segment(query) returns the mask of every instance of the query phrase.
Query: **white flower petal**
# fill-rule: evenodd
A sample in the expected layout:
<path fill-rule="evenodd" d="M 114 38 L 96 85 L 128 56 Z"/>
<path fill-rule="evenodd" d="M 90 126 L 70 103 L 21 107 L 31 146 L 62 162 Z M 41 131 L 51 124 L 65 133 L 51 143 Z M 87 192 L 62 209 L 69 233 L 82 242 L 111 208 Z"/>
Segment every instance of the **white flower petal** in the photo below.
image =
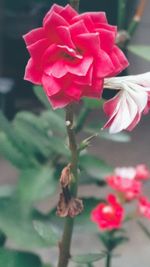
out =
<path fill-rule="evenodd" d="M 142 114 L 150 108 L 149 104 L 150 92 L 150 72 L 143 74 L 134 76 L 118 77 L 107 79 L 104 82 L 104 87 L 112 89 L 116 89 L 120 91 L 116 96 L 108 101 L 106 101 L 104 107 L 105 112 L 105 105 L 109 118 L 108 122 L 105 124 L 104 128 L 109 128 L 110 133 L 116 133 L 126 129 L 130 130 L 134 128 L 140 119 Z"/>

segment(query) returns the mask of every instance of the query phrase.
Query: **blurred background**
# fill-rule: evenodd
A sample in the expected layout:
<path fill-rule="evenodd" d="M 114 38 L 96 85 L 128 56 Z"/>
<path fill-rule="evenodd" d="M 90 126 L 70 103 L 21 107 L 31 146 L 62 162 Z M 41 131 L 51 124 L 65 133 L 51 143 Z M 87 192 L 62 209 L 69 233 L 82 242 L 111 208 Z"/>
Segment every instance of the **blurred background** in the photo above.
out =
<path fill-rule="evenodd" d="M 12 119 L 19 110 L 25 110 L 36 111 L 41 108 L 32 90 L 32 84 L 23 80 L 25 66 L 29 57 L 22 36 L 30 30 L 41 25 L 43 16 L 54 2 L 61 5 L 68 4 L 65 0 L 54 1 L 50 0 L 0 0 L 0 107 L 6 115 L 8 119 Z M 96 155 L 103 158 L 112 166 L 125 166 L 134 165 L 140 163 L 146 163 L 150 168 L 150 115 L 144 116 L 141 121 L 131 134 L 132 142 L 128 143 L 114 143 L 110 141 L 102 140 L 97 139 L 90 149 Z M 150 242 L 138 228 L 131 224 L 129 227 L 129 233 L 131 233 L 131 243 L 132 249 L 127 246 L 123 246 L 124 255 L 120 265 L 123 267 L 149 267 L 150 259 L 149 253 L 150 249 Z M 109 23 L 112 24 L 117 24 L 118 5 L 118 1 L 114 0 L 80 0 L 80 11 L 97 11 L 101 10 L 106 11 Z M 131 41 L 132 44 L 150 45 L 150 1 L 148 1 L 141 21 Z M 18 173 L 17 169 L 2 157 L 0 159 L 0 181 L 1 185 L 6 184 L 13 184 L 17 181 Z M 150 62 L 144 60 L 126 51 L 130 64 L 128 70 L 128 74 L 136 74 L 150 71 Z M 131 19 L 135 12 L 135 7 L 139 1 L 135 0 L 129 0 L 127 7 L 126 24 Z M 93 111 L 89 118 L 89 121 L 95 120 L 97 124 L 103 119 L 107 119 L 98 111 Z M 55 251 L 49 255 L 41 251 L 46 258 L 52 257 L 54 261 L 56 256 Z M 39 208 L 46 210 L 48 203 L 44 201 Z M 78 252 L 79 250 L 77 236 L 73 244 Z M 116 258 L 114 261 L 114 266 L 119 267 L 121 261 Z M 91 243 L 91 237 L 89 235 L 86 242 L 89 249 Z M 136 256 L 139 249 L 140 245 L 140 258 Z M 81 246 L 83 246 L 86 252 L 87 247 L 81 242 Z M 147 193 L 150 197 L 150 190 L 146 188 Z M 95 244 L 94 238 L 92 243 Z"/>

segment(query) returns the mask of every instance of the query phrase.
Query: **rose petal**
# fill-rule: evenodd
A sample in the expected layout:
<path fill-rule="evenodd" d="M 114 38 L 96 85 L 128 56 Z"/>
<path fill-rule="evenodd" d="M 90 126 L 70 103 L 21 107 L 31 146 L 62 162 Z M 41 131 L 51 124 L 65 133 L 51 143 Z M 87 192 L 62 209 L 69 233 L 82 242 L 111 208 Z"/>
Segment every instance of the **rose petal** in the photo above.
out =
<path fill-rule="evenodd" d="M 88 31 L 92 33 L 93 32 L 95 31 L 95 26 L 93 21 L 91 17 L 87 15 L 88 16 L 81 17 L 81 15 L 77 15 L 79 16 L 74 17 L 72 21 L 73 24 L 79 21 L 83 21 L 84 24 Z"/>
<path fill-rule="evenodd" d="M 110 52 L 113 48 L 115 42 L 116 34 L 113 32 L 103 29 L 102 28 L 99 32 L 100 37 L 101 49 L 102 49 L 107 52 L 110 53 Z"/>
<path fill-rule="evenodd" d="M 116 71 L 115 69 L 112 75 L 114 76 L 118 74 L 125 68 L 127 68 L 129 65 L 129 63 L 123 52 L 116 46 L 115 45 L 112 51 L 112 53 L 114 53 L 119 60 L 120 64 L 120 68 L 116 68 Z M 111 55 L 110 53 L 110 57 L 111 59 Z M 118 66 L 113 66 L 116 67 Z"/>
<path fill-rule="evenodd" d="M 87 85 L 87 84 L 91 86 L 92 85 L 93 71 L 93 66 L 91 65 L 86 75 L 84 76 L 78 76 L 74 75 L 73 79 L 75 83 L 82 85 Z"/>
<path fill-rule="evenodd" d="M 81 34 L 76 37 L 75 42 L 78 48 L 82 51 L 83 51 L 88 54 L 92 54 L 94 56 L 98 56 L 100 53 L 100 44 L 99 33 L 83 33 L 85 34 Z"/>
<path fill-rule="evenodd" d="M 70 86 L 65 89 L 65 92 L 67 96 L 71 97 L 72 100 L 79 101 L 81 97 L 81 86 L 78 85 L 74 83 L 71 83 Z"/>
<path fill-rule="evenodd" d="M 48 75 L 44 74 L 42 78 L 42 84 L 47 96 L 49 97 L 54 95 L 61 91 L 62 88 L 61 85 L 58 80 L 55 79 L 52 75 Z"/>
<path fill-rule="evenodd" d="M 57 26 L 57 33 L 60 39 L 62 44 L 71 47 L 69 48 L 74 48 L 75 50 L 75 46 L 71 38 L 71 35 L 68 27 L 63 26 L 59 26 L 58 28 Z"/>
<path fill-rule="evenodd" d="M 96 75 L 96 77 L 100 78 L 109 77 L 115 70 L 111 60 L 109 56 L 104 50 L 99 50 L 101 51 L 99 56 L 95 59 L 94 64 L 94 75 Z"/>
<path fill-rule="evenodd" d="M 27 64 L 25 72 L 24 79 L 29 81 L 35 84 L 40 85 L 41 83 L 42 76 L 43 72 L 42 71 L 39 67 L 38 64 L 33 61 L 34 60 L 30 58 Z"/>
<path fill-rule="evenodd" d="M 49 46 L 48 40 L 46 39 L 42 39 L 33 44 L 27 47 L 28 50 L 32 58 L 36 60 L 37 62 L 40 61 L 41 61 L 41 59 L 43 55 L 43 54 L 45 51 Z"/>
<path fill-rule="evenodd" d="M 50 14 L 43 26 L 44 26 L 45 31 L 47 34 L 48 38 L 52 41 L 57 43 L 60 42 L 61 44 L 61 39 L 59 37 L 57 33 L 57 27 L 62 26 L 69 26 L 67 21 L 62 17 L 58 14 L 54 12 Z"/>
<path fill-rule="evenodd" d="M 70 23 L 73 18 L 79 14 L 74 10 L 76 9 L 73 9 L 68 3 L 62 10 L 60 13 L 61 16 Z"/>
<path fill-rule="evenodd" d="M 24 35 L 23 36 L 24 39 L 27 46 L 31 45 L 37 42 L 42 39 L 45 39 L 45 33 L 42 27 L 41 28 L 37 28 L 33 30 L 32 30 L 26 34 Z"/>
<path fill-rule="evenodd" d="M 64 8 L 62 6 L 55 4 L 53 4 L 51 8 L 46 14 L 43 20 L 43 25 L 45 25 L 46 21 L 49 17 L 51 14 L 52 13 L 54 12 L 59 14 L 62 10 Z"/>
<path fill-rule="evenodd" d="M 57 94 L 48 98 L 53 108 L 53 109 L 62 108 L 63 108 L 69 104 L 75 101 L 73 100 L 75 99 L 72 99 L 62 93 L 58 94 Z"/>
<path fill-rule="evenodd" d="M 88 31 L 83 21 L 84 20 L 79 20 L 81 21 L 78 21 L 69 26 L 68 28 L 70 32 L 72 39 L 74 40 L 76 39 L 76 35 L 77 36 L 80 34 L 88 33 Z"/>

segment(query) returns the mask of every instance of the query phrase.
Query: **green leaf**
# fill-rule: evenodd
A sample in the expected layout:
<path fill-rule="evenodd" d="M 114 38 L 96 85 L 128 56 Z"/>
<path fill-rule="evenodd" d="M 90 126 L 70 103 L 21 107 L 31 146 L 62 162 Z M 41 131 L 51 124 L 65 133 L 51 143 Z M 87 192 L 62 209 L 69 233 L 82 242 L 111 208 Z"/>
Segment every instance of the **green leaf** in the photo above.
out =
<path fill-rule="evenodd" d="M 20 176 L 18 188 L 19 199 L 27 206 L 27 204 L 31 204 L 35 202 L 43 199 L 54 194 L 56 190 L 57 186 L 57 182 L 54 176 L 54 172 L 51 168 L 50 166 L 46 166 L 42 167 L 41 165 L 41 167 L 34 169 L 27 169 L 23 170 Z"/>
<path fill-rule="evenodd" d="M 30 166 L 35 164 L 35 160 L 31 154 L 29 152 L 22 140 L 21 137 L 24 136 L 24 132 L 20 134 L 22 135 L 20 136 L 18 136 L 17 132 L 14 128 L 12 124 L 6 119 L 2 112 L 0 112 L 0 128 L 5 134 L 9 140 L 8 142 L 10 142 L 8 146 L 7 145 L 7 139 L 3 141 L 6 141 L 5 144 L 6 147 L 3 148 L 3 151 L 7 152 L 7 156 L 10 157 L 10 159 L 12 162 L 13 164 L 13 154 L 15 159 L 16 156 L 16 164 L 18 164 L 18 165 L 22 162 L 26 164 L 26 165 L 30 165 Z M 9 156 L 9 149 L 11 150 L 12 154 Z M 19 162 L 19 153 L 21 157 Z M 29 141 L 31 137 L 30 135 L 29 139 Z M 14 164 L 15 166 L 15 162 L 14 160 Z M 16 153 L 19 152 L 18 154 Z"/>
<path fill-rule="evenodd" d="M 16 189 L 16 186 L 14 185 L 1 185 L 0 188 L 0 198 L 9 197 L 13 195 Z"/>
<path fill-rule="evenodd" d="M 16 145 L 11 142 L 11 141 L 4 132 L 0 132 L 0 152 L 1 156 L 3 156 L 6 160 L 10 161 L 13 165 L 19 168 L 22 168 L 29 167 L 31 164 L 27 157 L 20 151 L 22 150 L 17 149 Z"/>
<path fill-rule="evenodd" d="M 20 207 L 20 202 L 16 199 L 17 200 L 11 199 L 2 199 L 1 197 L 0 202 L 0 229 L 1 229 L 3 233 L 5 233 L 8 238 L 18 245 L 23 248 L 30 248 L 45 247 L 47 246 L 46 242 L 42 239 L 34 228 L 33 224 L 32 219 L 29 215 L 24 214 L 21 205 Z"/>
<path fill-rule="evenodd" d="M 34 227 L 35 229 L 41 237 L 46 243 L 49 246 L 57 246 L 60 238 L 60 236 L 58 232 L 58 228 L 57 228 L 49 222 L 39 221 L 34 221 Z"/>
<path fill-rule="evenodd" d="M 61 138 L 55 136 L 51 136 L 49 139 L 49 147 L 50 147 L 52 151 L 56 152 L 61 155 L 66 155 L 64 156 L 69 157 L 70 153 L 68 149 L 67 144 L 65 144 L 64 140 Z"/>
<path fill-rule="evenodd" d="M 99 135 L 101 138 L 115 142 L 119 142 L 126 143 L 130 141 L 131 141 L 131 136 L 130 138 L 129 134 L 125 133 L 122 132 L 122 133 L 113 134 L 109 134 L 109 132 L 104 130 L 102 131 L 101 131 Z"/>
<path fill-rule="evenodd" d="M 40 119 L 41 125 L 43 125 L 47 131 L 49 130 L 55 132 L 55 133 L 59 133 L 59 135 L 61 134 L 66 135 L 65 119 L 64 118 L 63 114 L 61 114 L 56 111 L 55 111 L 49 110 L 51 111 L 46 111 L 42 112 L 42 115 L 41 113 Z"/>
<path fill-rule="evenodd" d="M 0 249 L 0 267 L 42 267 L 42 264 L 39 257 L 35 254 L 31 253 L 15 251 L 15 250 Z"/>
<path fill-rule="evenodd" d="M 15 165 L 16 163 L 16 166 L 21 164 L 21 162 L 26 165 L 29 163 L 30 166 L 31 162 L 31 158 L 29 154 L 23 153 L 25 152 L 24 147 L 24 145 L 20 139 L 17 135 L 12 125 L 5 117 L 1 111 L 0 113 L 0 129 L 6 134 L 4 135 L 3 133 L 2 138 L 4 139 L 1 139 L 2 147 L 2 152 L 6 157 L 9 160 Z M 14 155 L 14 159 L 13 161 L 13 157 Z M 4 145 L 3 143 L 4 141 Z M 9 151 L 10 149 L 10 153 Z M 19 158 L 20 156 L 20 160 Z"/>
<path fill-rule="evenodd" d="M 115 249 L 118 246 L 130 240 L 125 236 L 124 235 L 120 235 L 120 232 L 124 231 L 121 229 L 119 230 L 114 230 L 101 233 L 98 235 L 100 239 L 107 251 L 111 251 Z"/>
<path fill-rule="evenodd" d="M 99 108 L 103 106 L 104 100 L 102 99 L 96 99 L 84 98 L 83 100 L 84 104 L 87 108 L 94 109 L 95 109 Z"/>
<path fill-rule="evenodd" d="M 24 121 L 32 125 L 41 132 L 43 133 L 43 126 L 41 125 L 40 116 L 28 111 L 21 111 L 17 113 L 15 117 L 15 120 L 19 120 Z"/>
<path fill-rule="evenodd" d="M 150 229 L 147 228 L 142 222 L 138 221 L 138 224 L 147 237 L 150 239 Z"/>
<path fill-rule="evenodd" d="M 91 253 L 87 254 L 73 256 L 71 257 L 71 261 L 75 262 L 76 263 L 82 264 L 86 264 L 98 261 L 103 258 L 104 258 L 106 254 L 102 253 Z"/>
<path fill-rule="evenodd" d="M 150 46 L 142 45 L 130 45 L 129 47 L 128 45 L 128 50 L 132 52 L 134 54 L 146 60 L 150 61 Z"/>
<path fill-rule="evenodd" d="M 124 132 L 115 134 L 111 134 L 106 130 L 101 130 L 101 129 L 100 125 L 95 124 L 93 125 L 93 124 L 91 125 L 87 128 L 85 130 L 86 133 L 93 134 L 97 133 L 97 137 L 115 142 L 120 142 L 125 143 L 130 141 L 131 139 L 130 135 Z"/>
<path fill-rule="evenodd" d="M 19 118 L 18 119 L 18 115 L 13 122 L 14 130 L 15 128 L 16 137 L 22 144 L 22 149 L 27 153 L 30 155 L 31 152 L 32 156 L 34 154 L 38 154 L 39 152 L 42 156 L 47 157 L 50 155 L 49 142 L 49 138 L 45 134 L 38 130 L 37 129 L 34 125 L 26 120 L 23 120 Z"/>
<path fill-rule="evenodd" d="M 13 123 L 14 125 L 16 134 L 18 139 L 20 139 L 24 145 L 24 148 L 28 154 L 35 154 L 39 153 L 43 156 L 47 158 L 48 157 L 54 152 L 56 152 L 62 155 L 68 156 L 69 154 L 67 147 L 61 137 L 55 136 L 51 131 L 51 129 L 49 128 L 50 132 L 50 135 L 48 131 L 46 133 L 39 131 L 35 126 L 35 125 L 30 122 L 26 120 L 23 120 L 17 117 L 16 118 Z M 49 117 L 51 116 L 51 122 L 57 115 L 52 116 L 48 114 L 52 114 L 51 113 L 47 113 Z M 53 126 L 57 128 L 55 122 L 53 122 Z M 63 123 L 63 127 L 65 127 L 64 122 Z M 50 122 L 49 120 L 49 126 L 50 128 Z M 46 120 L 46 118 L 42 120 Z M 62 119 L 60 119 L 61 121 L 62 123 Z M 58 120 L 57 123 L 59 123 Z"/>
<path fill-rule="evenodd" d="M 51 107 L 49 102 L 43 89 L 41 86 L 33 86 L 33 89 L 34 93 L 40 102 L 48 109 L 52 108 Z"/>
<path fill-rule="evenodd" d="M 15 117 L 15 120 L 20 120 L 25 122 L 26 123 L 27 123 L 33 127 L 42 134 L 43 134 L 46 136 L 48 136 L 48 131 L 52 131 L 56 133 L 62 134 L 66 134 L 65 120 L 63 111 L 61 112 L 50 110 L 45 110 L 47 111 L 43 111 L 40 115 L 36 115 L 30 112 L 26 111 L 22 111 L 17 113 Z"/>
<path fill-rule="evenodd" d="M 80 164 L 81 170 L 83 169 L 89 176 L 93 177 L 99 181 L 102 179 L 103 179 L 109 174 L 112 172 L 112 168 L 110 166 L 109 167 L 105 161 L 101 160 L 95 156 L 85 154 L 80 156 Z"/>

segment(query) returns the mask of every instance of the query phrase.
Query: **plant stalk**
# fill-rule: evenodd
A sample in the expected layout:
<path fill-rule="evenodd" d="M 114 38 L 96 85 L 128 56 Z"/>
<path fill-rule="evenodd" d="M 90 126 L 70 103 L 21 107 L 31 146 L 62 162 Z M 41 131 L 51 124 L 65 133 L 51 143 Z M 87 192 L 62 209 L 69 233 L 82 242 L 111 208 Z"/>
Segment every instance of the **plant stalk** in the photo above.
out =
<path fill-rule="evenodd" d="M 66 108 L 66 123 L 67 133 L 69 141 L 69 146 L 71 154 L 71 170 L 73 177 L 73 181 L 71 185 L 70 186 L 70 192 L 72 197 L 76 197 L 77 193 L 78 185 L 78 151 L 76 141 L 74 128 L 73 121 L 74 118 L 73 113 L 73 106 L 71 105 Z M 66 217 L 64 227 L 62 239 L 59 245 L 59 254 L 58 267 L 67 267 L 68 265 L 69 260 L 70 256 L 70 251 L 74 222 L 74 218 Z M 70 4 L 74 9 L 78 11 L 79 9 L 79 4 L 80 0 L 70 0 Z"/>
<path fill-rule="evenodd" d="M 118 26 L 119 30 L 120 30 L 124 29 L 125 25 L 126 10 L 126 8 L 127 0 L 119 0 L 118 3 Z"/>
<path fill-rule="evenodd" d="M 148 0 L 140 0 L 140 2 L 136 10 L 136 12 L 127 30 L 127 31 L 130 36 L 131 37 L 132 37 L 136 30 L 142 18 L 143 14 L 145 10 L 146 5 L 148 2 Z"/>
<path fill-rule="evenodd" d="M 76 142 L 75 133 L 73 127 L 73 106 L 71 105 L 66 108 L 66 122 L 67 131 L 69 142 L 69 146 L 71 154 L 71 172 L 73 176 L 73 180 L 71 185 L 70 186 L 70 192 L 72 197 L 76 197 L 77 193 L 78 183 L 78 175 L 77 171 L 78 165 L 78 152 Z M 62 239 L 59 246 L 59 256 L 58 267 L 67 267 L 68 265 L 69 260 L 70 256 L 70 251 L 72 235 L 73 232 L 74 218 L 66 217 L 64 227 Z"/>
<path fill-rule="evenodd" d="M 106 258 L 106 267 L 111 267 L 111 253 L 109 251 Z"/>

